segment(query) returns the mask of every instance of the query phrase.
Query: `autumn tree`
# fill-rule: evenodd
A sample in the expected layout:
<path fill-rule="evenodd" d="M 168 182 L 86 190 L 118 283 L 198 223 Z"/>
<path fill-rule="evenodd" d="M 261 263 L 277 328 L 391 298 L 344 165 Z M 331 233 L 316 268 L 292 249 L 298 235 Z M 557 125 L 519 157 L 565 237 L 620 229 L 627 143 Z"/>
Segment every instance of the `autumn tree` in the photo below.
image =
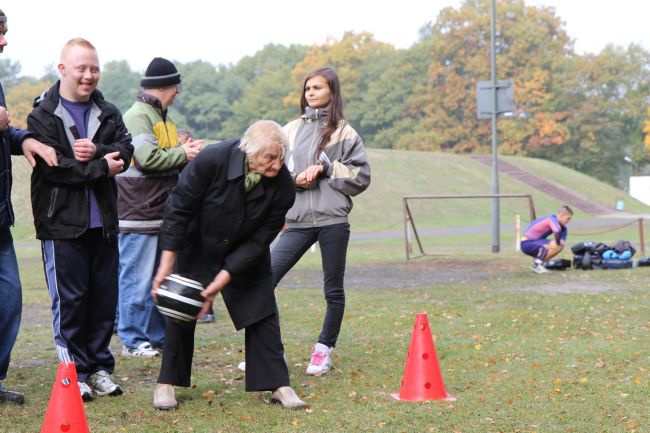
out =
<path fill-rule="evenodd" d="M 384 62 L 378 63 L 381 69 L 375 77 L 365 77 L 368 81 L 367 90 L 359 95 L 360 103 L 359 123 L 354 125 L 362 135 L 366 144 L 373 147 L 388 148 L 394 148 L 401 137 L 414 129 L 415 123 L 414 118 L 408 115 L 409 102 L 418 91 L 425 86 L 427 81 L 426 76 L 430 46 L 426 43 L 420 43 L 410 49 L 396 52 L 391 56 L 384 56 Z"/>
<path fill-rule="evenodd" d="M 21 66 L 19 62 L 13 62 L 9 59 L 0 59 L 0 77 L 2 77 L 2 84 L 4 89 L 6 90 L 10 88 L 17 83 L 19 74 L 21 69 Z"/>
<path fill-rule="evenodd" d="M 219 131 L 223 128 L 223 124 L 232 114 L 231 104 L 241 96 L 241 90 L 245 84 L 244 80 L 235 76 L 225 67 L 217 67 L 205 61 L 195 61 L 187 63 L 176 63 L 183 79 L 181 92 L 176 98 L 170 110 L 171 115 L 179 128 L 190 129 L 196 138 L 219 138 Z"/>
<path fill-rule="evenodd" d="M 7 104 L 11 118 L 11 122 L 13 126 L 23 129 L 27 127 L 26 121 L 27 117 L 33 108 L 34 99 L 50 88 L 54 84 L 50 81 L 41 80 L 39 81 L 29 77 L 18 79 L 18 82 L 8 89 L 6 93 Z"/>
<path fill-rule="evenodd" d="M 534 156 L 550 159 L 613 184 L 617 184 L 624 165 L 623 158 L 628 154 L 640 165 L 650 162 L 643 145 L 643 124 L 647 102 L 647 96 L 650 92 L 650 53 L 638 46 L 632 45 L 627 48 L 608 46 L 598 54 L 589 54 L 571 59 L 562 77 L 558 77 L 554 102 L 558 111 L 567 112 L 565 124 L 568 136 L 563 145 L 555 148 L 540 148 L 528 153 Z"/>
<path fill-rule="evenodd" d="M 420 42 L 428 44 L 430 59 L 426 73 L 426 82 L 415 90 L 409 101 L 407 116 L 415 119 L 412 130 L 404 132 L 396 143 L 396 147 L 409 149 L 438 150 L 468 153 L 484 153 L 490 150 L 491 122 L 476 119 L 476 84 L 489 78 L 490 9 L 488 0 L 466 0 L 459 9 L 447 8 L 442 11 L 428 33 L 431 39 Z M 561 145 L 566 138 L 566 132 L 561 124 L 564 116 L 552 110 L 553 78 L 559 72 L 564 58 L 572 54 L 572 44 L 552 8 L 527 7 L 522 0 L 505 0 L 499 2 L 497 9 L 497 68 L 500 79 L 510 79 L 514 81 L 516 100 L 514 118 L 500 121 L 500 152 L 525 155 L 528 146 Z"/>
<path fill-rule="evenodd" d="M 644 131 L 645 136 L 644 140 L 645 150 L 646 153 L 650 154 L 650 105 L 647 109 L 647 119 L 645 122 L 643 131 Z"/>
<path fill-rule="evenodd" d="M 390 63 L 390 58 L 395 55 L 395 49 L 392 45 L 377 41 L 371 33 L 365 32 L 358 33 L 346 32 L 340 40 L 329 38 L 325 44 L 312 46 L 301 61 L 296 65 L 291 74 L 293 84 L 290 91 L 283 100 L 284 104 L 293 107 L 298 107 L 302 90 L 302 86 L 305 76 L 314 69 L 325 66 L 332 67 L 337 73 L 340 79 L 345 115 L 358 132 L 364 135 L 360 125 L 366 108 L 363 102 L 363 95 L 369 88 L 372 81 L 377 79 L 383 71 Z"/>
<path fill-rule="evenodd" d="M 283 124 L 297 115 L 299 111 L 296 105 L 292 104 L 284 98 L 292 88 L 292 71 L 298 62 L 303 59 L 308 47 L 297 45 L 286 47 L 279 45 L 269 44 L 253 56 L 242 59 L 232 70 L 232 74 L 243 79 L 246 84 L 242 89 L 241 96 L 232 103 L 232 116 L 223 123 L 221 134 L 225 136 L 236 137 L 241 136 L 247 127 L 253 122 L 262 118 L 273 120 Z"/>
<path fill-rule="evenodd" d="M 102 68 L 100 81 L 98 86 L 105 98 L 117 107 L 121 112 L 125 112 L 135 101 L 135 97 L 140 88 L 139 85 L 141 74 L 137 72 L 132 71 L 127 61 L 123 60 L 119 61 L 112 61 L 105 64 Z"/>

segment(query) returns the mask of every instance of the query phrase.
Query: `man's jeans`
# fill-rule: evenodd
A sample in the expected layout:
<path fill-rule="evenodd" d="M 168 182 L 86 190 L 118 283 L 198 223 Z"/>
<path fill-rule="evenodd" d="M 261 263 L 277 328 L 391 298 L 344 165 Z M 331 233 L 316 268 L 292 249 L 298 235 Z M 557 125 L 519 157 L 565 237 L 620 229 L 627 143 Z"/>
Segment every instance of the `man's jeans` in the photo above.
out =
<path fill-rule="evenodd" d="M 18 332 L 21 318 L 22 298 L 21 286 L 19 276 L 18 265 L 14 248 L 12 236 L 9 228 L 0 228 L 0 381 L 6 377 L 10 360 L 10 354 L 16 339 Z"/>
<path fill-rule="evenodd" d="M 124 346 L 135 348 L 144 342 L 149 342 L 155 347 L 162 347 L 164 342 L 165 328 L 164 318 L 157 309 L 151 297 L 151 283 L 158 266 L 159 256 L 157 246 L 158 234 L 120 233 L 118 237 L 119 241 L 120 262 L 119 266 L 118 333 L 120 339 Z"/>

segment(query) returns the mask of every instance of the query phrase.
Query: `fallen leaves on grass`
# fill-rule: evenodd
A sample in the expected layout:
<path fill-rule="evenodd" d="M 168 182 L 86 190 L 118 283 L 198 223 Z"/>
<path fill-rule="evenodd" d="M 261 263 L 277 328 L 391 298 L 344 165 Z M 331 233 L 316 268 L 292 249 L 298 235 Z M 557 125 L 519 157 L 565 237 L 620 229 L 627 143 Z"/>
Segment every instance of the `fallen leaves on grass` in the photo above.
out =
<path fill-rule="evenodd" d="M 214 395 L 215 395 L 215 391 L 211 390 L 209 390 L 207 391 L 202 393 L 201 396 L 208 401 L 211 401 Z"/>

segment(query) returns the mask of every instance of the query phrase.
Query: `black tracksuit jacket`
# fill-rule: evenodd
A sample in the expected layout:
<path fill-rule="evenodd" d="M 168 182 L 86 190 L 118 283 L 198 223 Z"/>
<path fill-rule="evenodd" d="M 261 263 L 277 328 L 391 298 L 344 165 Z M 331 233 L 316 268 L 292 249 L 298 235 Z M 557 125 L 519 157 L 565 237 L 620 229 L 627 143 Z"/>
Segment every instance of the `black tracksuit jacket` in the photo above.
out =
<path fill-rule="evenodd" d="M 118 231 L 117 204 L 117 191 L 114 177 L 108 177 L 108 166 L 104 156 L 109 153 L 118 151 L 124 163 L 124 171 L 128 168 L 134 150 L 131 141 L 131 136 L 124 124 L 121 114 L 117 108 L 105 100 L 100 92 L 95 90 L 91 96 L 92 105 L 88 127 L 88 137 L 97 147 L 95 158 L 88 162 L 80 162 L 75 159 L 72 147 L 75 139 L 73 129 L 74 121 L 61 103 L 59 93 L 60 82 L 56 82 L 46 93 L 36 100 L 34 109 L 28 117 L 28 128 L 38 140 L 54 148 L 58 158 L 59 167 L 49 167 L 40 158 L 32 174 L 31 193 L 32 205 L 37 238 L 42 239 L 74 239 L 82 235 L 89 227 L 89 190 L 94 192 L 101 215 L 104 237 L 108 239 L 114 238 Z"/>

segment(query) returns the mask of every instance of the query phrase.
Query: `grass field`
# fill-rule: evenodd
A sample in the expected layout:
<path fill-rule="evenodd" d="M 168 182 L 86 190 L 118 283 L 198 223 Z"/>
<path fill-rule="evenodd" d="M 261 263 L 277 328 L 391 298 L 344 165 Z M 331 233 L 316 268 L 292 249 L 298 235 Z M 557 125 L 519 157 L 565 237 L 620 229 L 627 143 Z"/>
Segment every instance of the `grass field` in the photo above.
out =
<path fill-rule="evenodd" d="M 442 153 L 368 149 L 372 168 L 372 182 L 368 190 L 355 199 L 351 220 L 356 232 L 372 232 L 400 230 L 403 224 L 402 199 L 403 195 L 423 195 L 490 194 L 490 168 L 464 155 Z M 580 173 L 544 160 L 515 157 L 502 157 L 507 161 L 526 168 L 541 176 L 551 175 L 560 184 L 585 197 L 589 198 L 614 210 L 616 199 L 624 198 L 626 211 L 643 214 L 650 213 L 649 207 L 633 199 L 618 189 Z M 491 200 L 482 199 L 413 203 L 414 216 L 420 228 L 439 227 L 463 227 L 489 224 L 491 213 Z M 34 239 L 29 192 L 29 167 L 23 158 L 14 157 L 14 187 L 13 200 L 17 218 L 15 236 L 18 241 Z M 502 173 L 500 177 L 500 189 L 501 193 L 532 194 L 538 215 L 553 213 L 562 203 Z M 521 215 L 522 223 L 528 222 L 528 205 L 523 199 L 502 199 L 501 204 L 501 219 L 504 224 L 513 224 L 515 214 Z M 591 217 L 576 209 L 575 221 Z"/>
<path fill-rule="evenodd" d="M 650 301 L 647 287 L 650 267 L 618 271 L 570 271 L 538 275 L 527 269 L 531 261 L 514 251 L 514 232 L 501 230 L 502 253 L 491 255 L 489 229 L 422 236 L 427 253 L 438 255 L 405 262 L 404 241 L 400 238 L 353 240 L 348 251 L 347 306 L 343 329 L 334 356 L 335 370 L 322 377 L 310 377 L 303 374 L 324 313 L 319 254 L 308 253 L 277 289 L 286 352 L 293 385 L 310 406 L 308 411 L 289 412 L 269 403 L 269 393 L 244 393 L 242 375 L 234 368 L 243 358 L 243 334 L 235 331 L 220 301 L 215 324 L 198 326 L 192 388 L 178 391 L 180 410 L 167 413 L 154 411 L 150 403 L 160 361 L 116 357 L 116 378 L 126 392 L 121 398 L 98 398 L 85 406 L 91 432 L 447 432 L 451 433 L 546 432 L 650 432 L 648 416 L 650 353 Z M 18 247 L 24 302 L 22 325 L 5 386 L 27 393 L 26 406 L 0 405 L 0 433 L 39 432 L 56 372 L 57 360 L 53 345 L 48 294 L 44 284 L 39 244 L 34 240 L 29 201 L 29 170 L 25 162 L 16 158 L 14 195 L 17 223 L 13 231 Z M 402 230 L 402 196 L 408 194 L 488 194 L 491 169 L 465 156 L 370 149 L 374 180 L 368 191 L 356 199 L 352 217 L 353 233 L 389 232 Z M 397 403 L 389 393 L 398 392 L 416 313 L 427 312 L 447 390 L 458 398 L 455 402 Z M 481 228 L 490 224 L 490 202 L 469 200 L 418 204 L 414 209 L 419 229 Z M 627 212 L 647 213 L 649 208 L 604 183 L 546 161 L 506 156 L 507 160 L 541 175 L 551 173 L 561 184 L 572 185 L 575 191 L 613 209 L 616 199 L 624 197 Z M 618 239 L 638 240 L 637 226 L 614 228 L 570 227 L 569 244 L 585 240 L 612 242 Z M 502 200 L 501 223 L 511 224 L 516 213 L 527 223 L 527 205 L 524 201 Z M 554 212 L 561 203 L 537 191 L 532 191 L 538 215 Z M 506 176 L 501 176 L 502 193 L 530 193 L 530 188 Z M 115 337 L 111 348 L 118 354 L 122 347 Z M 591 218 L 577 210 L 575 222 Z"/>
<path fill-rule="evenodd" d="M 235 367 L 242 358 L 243 334 L 235 332 L 222 304 L 218 306 L 216 324 L 198 326 L 192 388 L 179 391 L 180 410 L 166 413 L 151 409 L 151 395 L 160 360 L 127 359 L 117 355 L 116 377 L 126 392 L 121 398 L 98 398 L 85 406 L 91 432 L 546 432 L 648 432 L 650 299 L 647 288 L 649 268 L 616 271 L 570 271 L 538 275 L 528 271 L 528 259 L 512 254 L 426 258 L 406 263 L 396 241 L 368 241 L 351 243 L 347 283 L 347 310 L 331 374 L 315 378 L 302 374 L 318 331 L 324 310 L 318 268 L 318 254 L 308 254 L 277 290 L 287 357 L 294 386 L 310 405 L 309 411 L 290 412 L 268 403 L 269 393 L 244 393 L 242 377 Z M 38 247 L 19 247 L 25 302 L 22 326 L 6 385 L 25 392 L 29 399 L 24 407 L 0 405 L 0 432 L 39 432 L 58 365 L 52 343 L 48 298 L 43 282 Z M 447 390 L 458 401 L 410 403 L 394 401 L 389 395 L 399 389 L 416 312 L 427 312 Z M 114 339 L 112 349 L 119 352 L 120 344 Z"/>

